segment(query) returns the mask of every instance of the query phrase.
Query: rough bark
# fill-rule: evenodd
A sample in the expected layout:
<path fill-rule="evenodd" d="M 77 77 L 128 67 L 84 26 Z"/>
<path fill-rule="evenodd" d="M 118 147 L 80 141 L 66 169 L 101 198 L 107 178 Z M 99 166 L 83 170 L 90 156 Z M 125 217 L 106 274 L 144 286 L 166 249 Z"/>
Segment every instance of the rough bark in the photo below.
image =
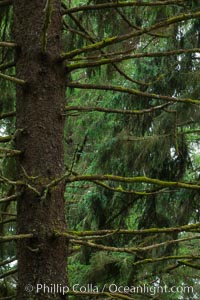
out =
<path fill-rule="evenodd" d="M 26 81 L 25 85 L 17 87 L 16 98 L 16 147 L 22 152 L 17 161 L 18 174 L 28 184 L 20 189 L 21 195 L 18 201 L 17 213 L 18 217 L 17 224 L 18 234 L 33 233 L 35 238 L 18 241 L 18 274 L 19 282 L 17 296 L 18 300 L 27 300 L 64 299 L 63 295 L 57 291 L 42 289 L 37 293 L 37 284 L 45 284 L 48 288 L 53 285 L 66 286 L 66 270 L 67 250 L 65 238 L 53 239 L 51 233 L 55 230 L 66 231 L 64 197 L 64 183 L 60 182 L 57 186 L 46 191 L 44 186 L 52 180 L 62 175 L 64 171 L 64 157 L 63 142 L 65 94 L 65 71 L 62 63 L 58 63 L 58 57 L 61 50 L 60 38 L 61 32 L 61 4 L 59 0 L 51 0 L 51 18 L 47 21 L 45 9 L 46 0 L 36 0 L 32 1 L 22 0 L 14 0 L 14 23 L 13 30 L 15 42 L 18 46 L 16 53 L 16 74 L 18 78 Z M 41 48 L 45 30 L 47 39 L 46 54 Z M 27 292 L 27 285 L 32 285 L 33 291 Z M 30 187 L 34 187 L 39 193 L 35 193 Z"/>

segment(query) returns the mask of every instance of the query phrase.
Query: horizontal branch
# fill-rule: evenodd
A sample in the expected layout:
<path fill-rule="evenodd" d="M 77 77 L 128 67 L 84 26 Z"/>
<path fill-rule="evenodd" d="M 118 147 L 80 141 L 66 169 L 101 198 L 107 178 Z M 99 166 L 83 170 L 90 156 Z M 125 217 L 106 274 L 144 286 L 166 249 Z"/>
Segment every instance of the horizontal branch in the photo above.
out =
<path fill-rule="evenodd" d="M 26 82 L 24 80 L 16 78 L 17 77 L 14 77 L 4 74 L 0 72 L 0 77 L 6 80 L 13 82 L 17 84 L 24 85 Z"/>
<path fill-rule="evenodd" d="M 0 242 L 8 242 L 17 240 L 26 239 L 32 238 L 35 236 L 32 234 L 21 234 L 17 235 L 3 236 L 0 236 Z"/>
<path fill-rule="evenodd" d="M 90 112 L 100 112 L 105 113 L 124 114 L 135 114 L 137 115 L 154 112 L 154 111 L 162 109 L 165 107 L 170 105 L 172 103 L 165 103 L 165 104 L 157 106 L 154 106 L 147 109 L 139 110 L 133 110 L 119 109 L 115 109 L 99 107 L 92 107 L 74 106 L 67 106 L 65 107 L 65 111 L 71 111 Z"/>
<path fill-rule="evenodd" d="M 195 232 L 195 230 L 196 228 L 198 232 L 200 229 L 200 221 L 199 223 L 187 225 L 180 226 L 180 227 L 160 228 L 154 228 L 138 230 L 130 230 L 124 229 L 112 230 L 108 230 L 88 231 L 71 231 L 67 232 L 76 236 L 82 237 L 85 236 L 91 236 L 91 239 L 95 234 L 95 236 L 99 235 L 100 236 L 108 234 L 126 234 L 137 235 L 156 234 L 168 233 L 179 232 L 177 233 L 184 232 Z"/>
<path fill-rule="evenodd" d="M 180 188 L 196 190 L 200 190 L 200 185 L 198 184 L 186 183 L 182 182 L 166 181 L 161 180 L 147 177 L 146 176 L 130 177 L 126 177 L 111 175 L 82 175 L 78 176 L 74 176 L 66 178 L 66 182 L 90 181 L 112 181 L 116 182 L 133 183 L 143 183 L 152 184 L 164 187 L 176 188 Z"/>
<path fill-rule="evenodd" d="M 1 1 L 0 2 L 0 7 L 12 5 L 13 3 L 13 1 L 11 0 L 3 0 Z"/>
<path fill-rule="evenodd" d="M 107 46 L 127 40 L 134 37 L 141 36 L 142 34 L 146 34 L 152 31 L 178 23 L 184 21 L 192 19 L 199 18 L 200 16 L 200 11 L 193 13 L 183 14 L 169 18 L 161 22 L 155 24 L 149 27 L 143 28 L 137 31 L 133 31 L 129 33 L 119 36 L 110 37 L 96 43 L 91 44 L 74 50 L 66 53 L 62 53 L 59 60 L 63 61 L 63 60 L 71 58 L 82 53 L 87 53 L 92 51 L 101 49 Z"/>
<path fill-rule="evenodd" d="M 15 111 L 10 111 L 12 112 L 0 113 L 0 120 L 3 119 L 13 117 L 17 114 L 16 113 Z"/>
<path fill-rule="evenodd" d="M 18 46 L 14 43 L 12 42 L 0 42 L 0 47 L 9 47 L 14 48 Z M 1 5 L 1 1 L 0 3 Z"/>
<path fill-rule="evenodd" d="M 132 94 L 138 96 L 146 97 L 146 98 L 163 100 L 173 102 L 179 102 L 193 104 L 200 105 L 200 100 L 193 99 L 187 98 L 179 98 L 168 96 L 156 94 L 149 93 L 140 91 L 140 90 L 128 88 L 122 86 L 106 85 L 85 84 L 83 84 L 75 82 L 68 82 L 68 87 L 70 87 L 80 89 L 92 89 L 97 90 L 112 91 L 116 91 L 122 93 Z"/>
<path fill-rule="evenodd" d="M 151 57 L 158 57 L 171 56 L 183 54 L 192 53 L 200 53 L 200 48 L 195 48 L 191 49 L 182 49 L 174 50 L 163 52 L 143 53 L 130 54 L 122 55 L 112 58 L 102 58 L 98 60 L 94 61 L 81 62 L 75 63 L 71 63 L 67 64 L 67 67 L 69 71 L 76 70 L 76 69 L 92 67 L 99 66 L 115 62 L 120 62 L 126 60 L 138 58 Z"/>
<path fill-rule="evenodd" d="M 105 3 L 93 5 L 83 5 L 67 9 L 68 10 L 65 10 L 63 14 L 79 12 L 79 11 L 83 11 L 96 10 L 105 9 L 129 7 L 140 6 L 140 7 L 151 6 L 158 6 L 175 5 L 179 5 L 183 6 L 184 2 L 183 0 L 167 0 L 165 1 L 146 2 L 142 1 L 132 1 L 126 2 L 122 1 L 111 3 Z"/>

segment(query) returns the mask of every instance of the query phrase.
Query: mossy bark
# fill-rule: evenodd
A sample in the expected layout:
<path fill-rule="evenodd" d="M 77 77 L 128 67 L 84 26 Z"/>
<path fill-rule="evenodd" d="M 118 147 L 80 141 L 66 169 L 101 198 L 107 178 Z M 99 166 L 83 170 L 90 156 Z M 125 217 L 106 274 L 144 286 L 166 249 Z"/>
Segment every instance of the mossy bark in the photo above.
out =
<path fill-rule="evenodd" d="M 51 0 L 52 10 L 51 22 L 46 33 L 47 42 L 45 56 L 42 50 L 42 41 L 45 18 L 45 10 L 46 0 L 36 0 L 32 1 L 20 0 L 14 0 L 14 38 L 18 47 L 16 53 L 16 76 L 26 83 L 17 87 L 16 98 L 16 127 L 19 133 L 15 136 L 16 146 L 22 153 L 17 160 L 18 173 L 21 179 L 28 184 L 19 187 L 20 195 L 17 207 L 17 234 L 33 234 L 33 238 L 18 241 L 18 285 L 17 300 L 42 299 L 63 299 L 63 295 L 58 292 L 48 292 L 42 289 L 37 294 L 37 284 L 45 284 L 49 286 L 53 284 L 66 285 L 66 273 L 67 255 L 66 238 L 52 239 L 52 232 L 56 230 L 66 231 L 64 196 L 64 182 L 59 182 L 55 189 L 49 189 L 47 194 L 42 198 L 45 184 L 62 175 L 64 171 L 64 154 L 63 143 L 65 95 L 65 70 L 63 64 L 58 62 L 58 57 L 61 50 L 60 38 L 61 32 L 61 0 Z M 33 292 L 26 292 L 26 285 L 32 285 Z"/>

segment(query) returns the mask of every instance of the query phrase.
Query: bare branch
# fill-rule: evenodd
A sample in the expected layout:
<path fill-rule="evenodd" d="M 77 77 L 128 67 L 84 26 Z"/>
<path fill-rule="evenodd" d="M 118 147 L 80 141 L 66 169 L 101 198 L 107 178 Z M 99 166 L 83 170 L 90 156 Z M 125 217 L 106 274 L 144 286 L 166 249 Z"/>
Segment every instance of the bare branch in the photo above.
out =
<path fill-rule="evenodd" d="M 87 181 L 112 181 L 116 182 L 133 183 L 144 183 L 156 185 L 164 187 L 176 188 L 180 188 L 196 190 L 200 190 L 200 186 L 199 184 L 191 183 L 187 183 L 175 181 L 167 181 L 151 178 L 145 176 L 133 177 L 126 177 L 111 175 L 82 175 L 78 176 L 74 176 L 66 178 L 66 182 Z"/>
<path fill-rule="evenodd" d="M 139 191 L 133 190 L 127 190 L 120 186 L 116 188 L 110 186 L 102 182 L 98 181 L 94 181 L 94 183 L 102 187 L 111 191 L 120 193 L 125 194 L 131 194 L 141 196 L 146 196 L 155 195 L 161 193 L 165 193 L 167 192 L 165 188 L 162 188 L 155 191 L 155 190 L 150 191 L 146 190 Z"/>
<path fill-rule="evenodd" d="M 84 5 L 71 8 L 65 10 L 63 14 L 73 13 L 81 11 L 97 10 L 102 9 L 107 9 L 123 7 L 129 7 L 138 6 L 142 7 L 147 6 L 157 6 L 170 5 L 174 5 L 178 6 L 179 5 L 183 6 L 184 2 L 183 0 L 167 0 L 165 1 L 146 2 L 142 1 L 136 1 L 122 2 L 124 1 L 118 2 L 112 2 L 93 5 Z"/>
<path fill-rule="evenodd" d="M 18 235 L 4 236 L 0 236 L 0 242 L 8 242 L 16 240 L 25 239 L 29 239 L 34 237 L 34 235 L 32 234 L 20 234 Z"/>
<path fill-rule="evenodd" d="M 3 183 L 9 184 L 15 186 L 25 186 L 31 190 L 32 191 L 39 196 L 41 196 L 41 194 L 36 188 L 32 186 L 28 183 L 21 180 L 15 181 L 13 181 L 9 179 L 2 176 L 0 176 L 0 182 L 5 182 Z"/>
<path fill-rule="evenodd" d="M 96 249 L 106 251 L 119 252 L 124 253 L 128 253 L 130 254 L 143 252 L 151 250 L 164 246 L 171 244 L 176 244 L 182 242 L 184 242 L 190 240 L 200 239 L 200 236 L 196 236 L 185 238 L 174 240 L 169 240 L 165 242 L 159 243 L 144 247 L 118 247 L 106 246 L 102 244 L 97 244 L 89 241 L 81 240 L 76 238 L 74 239 L 67 233 L 59 233 L 61 234 L 55 233 L 55 236 L 60 236 L 65 237 L 69 239 L 70 243 L 75 244 L 77 244 L 87 246 Z"/>
<path fill-rule="evenodd" d="M 73 235 L 82 237 L 86 236 L 90 236 L 92 240 L 92 236 L 99 236 L 109 234 L 126 234 L 137 235 L 156 234 L 169 233 L 178 232 L 176 233 L 185 232 L 199 232 L 200 230 L 200 221 L 199 223 L 187 225 L 184 225 L 179 227 L 159 228 L 153 228 L 138 230 L 129 230 L 125 229 L 111 230 L 107 230 L 87 231 L 69 231 L 68 233 Z"/>
<path fill-rule="evenodd" d="M 13 82 L 17 84 L 24 85 L 26 82 L 24 80 L 16 78 L 17 77 L 14 77 L 4 74 L 0 72 L 0 77 L 5 79 L 6 80 L 12 81 Z"/>
<path fill-rule="evenodd" d="M 0 47 L 7 47 L 12 48 L 16 48 L 17 46 L 15 43 L 11 42 L 0 42 Z M 1 7 L 1 3 L 0 1 L 0 5 Z"/>
<path fill-rule="evenodd" d="M 165 107 L 170 105 L 172 103 L 165 103 L 165 104 L 157 106 L 154 106 L 147 109 L 141 110 L 131 110 L 119 109 L 115 109 L 99 107 L 91 107 L 73 106 L 67 106 L 65 107 L 65 111 L 73 111 L 88 112 L 92 112 L 96 111 L 97 112 L 108 113 L 125 114 L 134 114 L 138 115 L 152 112 L 163 109 Z"/>
<path fill-rule="evenodd" d="M 200 100 L 198 100 L 187 98 L 179 98 L 168 96 L 163 95 L 153 94 L 147 92 L 143 92 L 139 90 L 135 89 L 127 88 L 122 86 L 104 85 L 87 84 L 83 84 L 75 82 L 69 82 L 67 83 L 68 87 L 69 87 L 81 89 L 88 89 L 104 90 L 116 91 L 121 93 L 125 93 L 132 94 L 137 96 L 141 96 L 152 99 L 156 99 L 174 102 L 176 103 L 177 102 L 188 103 L 193 104 L 200 105 Z"/>
<path fill-rule="evenodd" d="M 76 69 L 92 67 L 99 66 L 115 62 L 120 62 L 126 60 L 137 58 L 150 57 L 160 57 L 177 55 L 189 53 L 200 53 L 200 48 L 194 48 L 192 49 L 183 49 L 173 50 L 165 52 L 141 53 L 131 54 L 125 55 L 121 55 L 117 57 L 111 58 L 107 58 L 101 59 L 94 61 L 81 62 L 75 63 L 71 63 L 67 64 L 67 67 L 69 71 L 76 70 Z"/>
<path fill-rule="evenodd" d="M 0 152 L 5 153 L 3 154 L 5 155 L 1 156 L 0 157 L 13 156 L 20 155 L 22 152 L 19 150 L 17 150 L 5 148 L 0 147 Z M 12 139 L 11 137 L 10 141 Z"/>
<path fill-rule="evenodd" d="M 104 251 L 108 251 L 124 253 L 132 254 L 135 253 L 140 252 L 140 249 L 136 247 L 118 247 L 106 246 L 101 244 L 97 244 L 92 242 L 78 240 L 74 239 L 70 239 L 70 243 L 75 244 L 76 244 L 89 247 L 100 250 Z M 63 233 L 62 232 L 61 236 L 69 238 L 67 234 Z"/>
<path fill-rule="evenodd" d="M 15 201 L 16 201 L 17 197 L 21 196 L 20 195 L 20 193 L 16 194 L 6 197 L 0 199 L 0 203 L 8 202 Z"/>

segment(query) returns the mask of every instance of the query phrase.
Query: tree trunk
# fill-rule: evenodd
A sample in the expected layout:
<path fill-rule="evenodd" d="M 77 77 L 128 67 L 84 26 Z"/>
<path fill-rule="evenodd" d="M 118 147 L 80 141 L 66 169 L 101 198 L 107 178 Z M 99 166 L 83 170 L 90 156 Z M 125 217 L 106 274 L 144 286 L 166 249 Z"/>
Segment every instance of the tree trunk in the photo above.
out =
<path fill-rule="evenodd" d="M 15 42 L 18 46 L 16 57 L 16 73 L 17 77 L 26 81 L 24 86 L 17 87 L 16 98 L 16 147 L 23 152 L 16 163 L 20 177 L 26 184 L 20 189 L 21 195 L 18 200 L 17 210 L 18 218 L 17 228 L 18 234 L 25 233 L 34 233 L 34 239 L 19 241 L 18 246 L 18 272 L 19 282 L 17 296 L 17 300 L 38 299 L 64 299 L 61 287 L 66 285 L 67 246 L 64 238 L 53 239 L 53 231 L 66 231 L 64 196 L 64 181 L 50 189 L 45 189 L 45 185 L 62 175 L 64 171 L 64 155 L 63 142 L 64 122 L 65 88 L 66 76 L 64 66 L 58 62 L 58 56 L 61 51 L 60 39 L 61 35 L 61 0 L 36 0 L 32 1 L 22 0 L 14 0 L 14 24 L 13 29 Z"/>

